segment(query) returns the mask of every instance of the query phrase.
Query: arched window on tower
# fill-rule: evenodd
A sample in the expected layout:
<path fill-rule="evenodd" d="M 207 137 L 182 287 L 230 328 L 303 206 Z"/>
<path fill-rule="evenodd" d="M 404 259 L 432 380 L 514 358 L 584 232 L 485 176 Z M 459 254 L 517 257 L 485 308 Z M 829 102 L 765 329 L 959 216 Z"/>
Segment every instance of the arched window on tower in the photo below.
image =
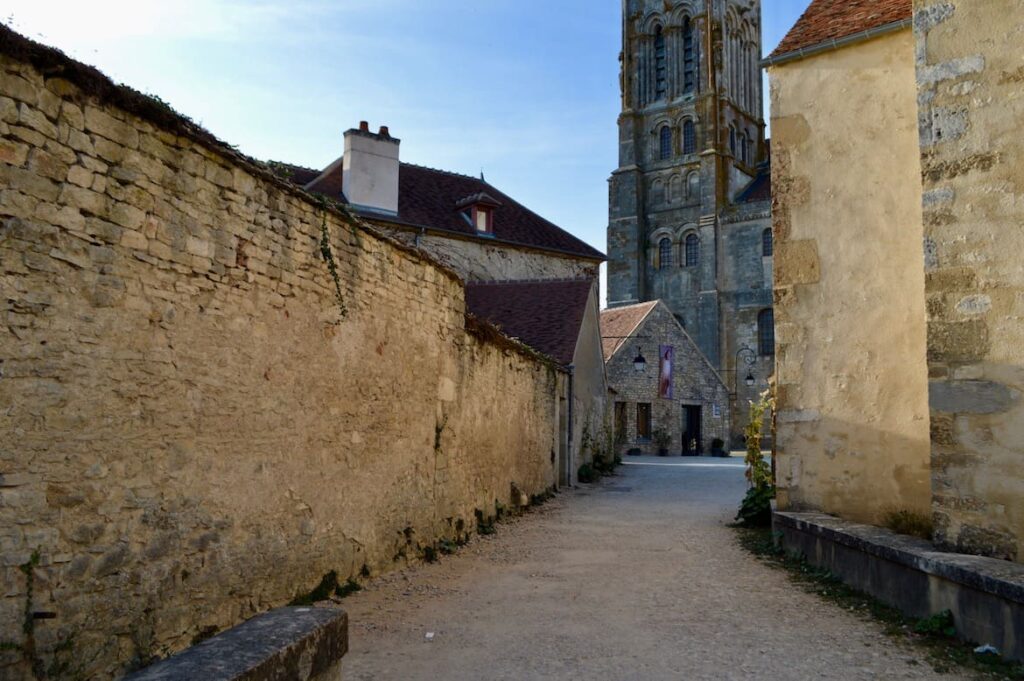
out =
<path fill-rule="evenodd" d="M 664 33 L 662 27 L 659 26 L 656 30 L 654 45 L 655 59 L 655 100 L 661 100 L 665 98 L 667 90 L 667 63 L 666 42 Z"/>
<path fill-rule="evenodd" d="M 740 133 L 738 138 L 739 156 L 739 160 L 744 163 L 748 162 L 747 161 L 747 151 L 746 136 L 744 133 Z"/>
<path fill-rule="evenodd" d="M 765 229 L 762 233 L 762 253 L 763 257 L 773 257 L 773 235 L 771 229 Z"/>
<path fill-rule="evenodd" d="M 669 160 L 672 156 L 672 130 L 668 125 L 662 127 L 660 131 L 659 148 L 659 156 L 661 160 Z"/>
<path fill-rule="evenodd" d="M 696 234 L 692 233 L 685 238 L 684 247 L 684 267 L 697 267 L 699 260 L 699 238 Z"/>
<path fill-rule="evenodd" d="M 658 269 L 666 269 L 672 266 L 672 241 L 668 238 L 662 238 L 659 243 L 659 256 Z"/>
<path fill-rule="evenodd" d="M 731 153 L 735 158 L 736 154 L 736 131 L 735 127 L 731 126 L 729 128 L 729 145 Z"/>
<path fill-rule="evenodd" d="M 687 198 L 691 200 L 696 200 L 700 198 L 700 175 L 696 171 L 689 174 L 687 181 Z"/>
<path fill-rule="evenodd" d="M 759 352 L 760 356 L 770 357 L 775 355 L 775 341 L 774 314 L 772 309 L 763 309 L 758 316 L 758 330 Z"/>
<path fill-rule="evenodd" d="M 691 154 L 696 153 L 696 133 L 695 124 L 690 120 L 686 120 L 683 125 L 683 154 Z"/>
<path fill-rule="evenodd" d="M 683 70 L 684 92 L 686 94 L 697 91 L 698 74 L 697 63 L 697 52 L 695 44 L 694 28 L 690 18 L 685 18 L 683 26 Z"/>

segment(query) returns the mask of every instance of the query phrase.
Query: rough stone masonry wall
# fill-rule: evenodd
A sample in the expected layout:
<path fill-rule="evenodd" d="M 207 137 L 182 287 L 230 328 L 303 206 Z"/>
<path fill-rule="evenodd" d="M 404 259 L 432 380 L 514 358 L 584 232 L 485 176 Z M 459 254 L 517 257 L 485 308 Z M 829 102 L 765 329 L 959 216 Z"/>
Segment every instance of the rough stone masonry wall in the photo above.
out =
<path fill-rule="evenodd" d="M 1024 344 L 1024 137 L 1021 133 L 1024 106 L 1024 7 L 1019 2 L 916 0 L 915 15 L 921 153 L 924 184 L 924 224 L 933 461 L 934 510 L 938 543 L 963 551 L 1024 561 Z"/>
<path fill-rule="evenodd" d="M 447 236 L 434 232 L 421 234 L 377 220 L 376 225 L 390 235 L 406 244 L 420 248 L 468 281 L 497 281 L 539 279 L 597 278 L 600 263 L 500 242 L 489 243 L 481 239 Z"/>
<path fill-rule="evenodd" d="M 860 522 L 879 524 L 887 511 L 901 509 L 927 513 L 930 507 L 927 383 L 925 360 L 924 277 L 921 265 L 921 218 L 912 32 L 905 31 L 772 68 L 775 313 L 777 342 L 777 403 L 778 503 L 781 510 L 815 509 Z"/>
<path fill-rule="evenodd" d="M 56 616 L 36 622 L 37 644 L 45 656 L 70 633 L 75 637 L 65 656 L 89 678 L 107 678 L 134 661 L 187 647 L 194 637 L 227 627 L 309 590 L 333 569 L 341 579 L 386 569 L 440 539 L 460 539 L 476 528 L 475 511 L 491 516 L 516 485 L 530 495 L 553 485 L 558 374 L 546 364 L 467 332 L 461 282 L 447 271 L 316 203 L 232 152 L 158 127 L 97 100 L 62 78 L 0 56 L 0 611 L 0 640 L 21 640 L 27 581 L 19 568 L 38 550 L 33 608 Z M 342 316 L 331 275 L 319 253 L 323 226 L 329 235 L 347 316 Z M 15 679 L 24 667 L 0 666 L 0 676 Z M 5 650 L 0 665 L 18 658 Z"/>

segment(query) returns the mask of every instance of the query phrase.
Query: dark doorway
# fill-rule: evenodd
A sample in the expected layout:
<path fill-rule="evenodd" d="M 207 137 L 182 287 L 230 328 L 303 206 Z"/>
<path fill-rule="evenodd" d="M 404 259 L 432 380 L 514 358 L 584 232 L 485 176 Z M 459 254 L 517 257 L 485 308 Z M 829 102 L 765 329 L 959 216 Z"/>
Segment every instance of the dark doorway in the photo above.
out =
<path fill-rule="evenodd" d="M 702 451 L 702 434 L 701 430 L 702 418 L 702 407 L 698 406 L 683 405 L 683 454 L 691 456 L 701 455 Z"/>

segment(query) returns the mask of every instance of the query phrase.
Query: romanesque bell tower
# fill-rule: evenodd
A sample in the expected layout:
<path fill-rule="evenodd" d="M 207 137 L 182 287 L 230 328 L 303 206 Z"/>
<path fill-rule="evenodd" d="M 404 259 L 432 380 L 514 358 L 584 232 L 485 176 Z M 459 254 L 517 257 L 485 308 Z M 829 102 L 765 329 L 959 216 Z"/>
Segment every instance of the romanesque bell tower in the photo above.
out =
<path fill-rule="evenodd" d="M 619 166 L 610 180 L 608 302 L 611 307 L 659 298 L 666 302 L 714 366 L 722 368 L 736 343 L 725 338 L 732 331 L 725 319 L 729 314 L 730 246 L 724 243 L 722 217 L 755 180 L 767 156 L 762 108 L 760 0 L 623 0 L 623 49 L 620 56 L 622 109 L 619 119 Z"/>

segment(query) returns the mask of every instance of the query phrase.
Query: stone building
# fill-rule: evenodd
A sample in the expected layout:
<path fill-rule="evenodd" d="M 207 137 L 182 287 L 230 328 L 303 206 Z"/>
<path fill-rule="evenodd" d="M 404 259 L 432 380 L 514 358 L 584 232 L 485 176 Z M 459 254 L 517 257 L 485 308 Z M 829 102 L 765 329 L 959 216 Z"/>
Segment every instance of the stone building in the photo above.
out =
<path fill-rule="evenodd" d="M 936 542 L 941 548 L 1024 562 L 1024 281 L 1019 255 L 1024 246 L 1020 225 L 1024 216 L 1024 144 L 1018 131 L 1024 114 L 1024 61 L 1013 45 L 1019 43 L 1024 10 L 1011 3 L 918 0 L 885 0 L 868 13 L 845 1 L 816 0 L 769 60 L 773 94 L 776 307 L 778 315 L 778 504 L 782 510 L 814 509 L 877 525 L 894 508 L 932 514 Z"/>
<path fill-rule="evenodd" d="M 387 126 L 374 133 L 365 121 L 344 133 L 344 154 L 322 171 L 275 162 L 278 171 L 306 190 L 348 204 L 354 212 L 404 242 L 425 251 L 460 274 L 466 281 L 487 281 L 582 278 L 596 280 L 599 267 L 606 256 L 524 206 L 481 178 L 400 162 L 401 141 L 391 135 Z"/>
<path fill-rule="evenodd" d="M 402 242 L 431 255 L 473 285 L 467 291 L 468 311 L 494 324 L 562 365 L 572 376 L 561 399 L 564 408 L 563 441 L 558 450 L 559 484 L 572 484 L 578 466 L 590 455 L 581 448 L 588 436 L 597 437 L 606 424 L 606 388 L 597 322 L 599 311 L 598 268 L 605 258 L 600 252 L 540 216 L 480 178 L 404 163 L 400 159 L 400 140 L 392 136 L 386 126 L 373 133 L 365 121 L 344 133 L 344 154 L 322 171 L 281 163 L 272 164 L 278 173 L 308 191 L 348 205 L 353 212 Z"/>
<path fill-rule="evenodd" d="M 768 145 L 764 137 L 761 74 L 761 10 L 759 0 L 708 2 L 693 0 L 623 0 L 623 49 L 621 59 L 622 112 L 619 118 L 619 166 L 610 179 L 608 305 L 612 307 L 662 299 L 711 363 L 734 384 L 736 373 L 755 372 L 755 386 L 740 385 L 733 403 L 734 442 L 739 440 L 747 402 L 765 389 L 773 365 L 774 343 L 772 280 L 771 188 Z"/>
<path fill-rule="evenodd" d="M 655 301 L 605 310 L 600 314 L 604 353 L 612 404 L 612 422 L 617 441 L 623 452 L 659 454 L 658 430 L 668 435 L 667 453 L 674 455 L 707 455 L 713 453 L 716 438 L 724 444 L 730 431 L 728 407 L 730 395 L 727 386 L 664 302 Z"/>

